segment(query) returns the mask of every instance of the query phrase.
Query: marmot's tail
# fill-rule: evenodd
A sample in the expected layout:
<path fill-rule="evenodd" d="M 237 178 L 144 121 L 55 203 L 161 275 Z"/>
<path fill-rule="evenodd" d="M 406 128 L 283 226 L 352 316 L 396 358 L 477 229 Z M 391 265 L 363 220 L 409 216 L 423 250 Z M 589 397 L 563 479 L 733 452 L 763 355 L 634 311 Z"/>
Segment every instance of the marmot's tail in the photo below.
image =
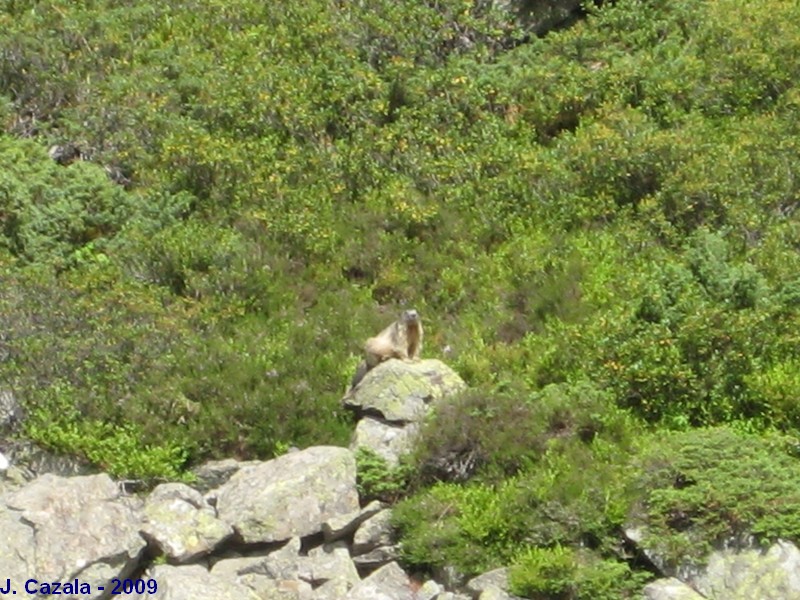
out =
<path fill-rule="evenodd" d="M 362 361 L 357 368 L 355 373 L 351 381 L 350 388 L 351 392 L 361 381 L 367 373 L 369 371 L 369 367 L 366 361 Z"/>

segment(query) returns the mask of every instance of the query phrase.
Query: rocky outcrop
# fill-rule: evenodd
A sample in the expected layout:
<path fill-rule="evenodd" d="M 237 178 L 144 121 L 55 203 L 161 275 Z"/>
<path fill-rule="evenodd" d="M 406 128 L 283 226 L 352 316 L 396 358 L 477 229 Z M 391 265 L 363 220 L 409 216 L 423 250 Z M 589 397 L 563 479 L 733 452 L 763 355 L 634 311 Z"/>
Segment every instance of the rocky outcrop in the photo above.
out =
<path fill-rule="evenodd" d="M 466 385 L 457 373 L 441 361 L 433 359 L 416 361 L 392 359 L 382 363 L 367 373 L 363 380 L 344 398 L 344 406 L 356 412 L 360 418 L 351 445 L 352 449 L 366 447 L 385 459 L 392 466 L 397 464 L 400 456 L 409 451 L 420 424 L 432 408 L 444 398 L 452 396 L 465 389 Z"/>
<path fill-rule="evenodd" d="M 91 591 L 81 597 L 101 598 L 113 577 L 127 578 L 139 565 L 146 543 L 139 533 L 141 524 L 140 503 L 120 495 L 119 486 L 106 475 L 63 478 L 47 473 L 20 489 L 5 496 L 0 518 L 5 538 L 0 562 L 4 572 L 20 590 L 24 582 L 34 578 L 39 583 L 78 581 L 87 584 Z"/>
<path fill-rule="evenodd" d="M 178 600 L 202 597 L 247 599 L 318 600 L 430 600 L 456 598 L 436 582 L 413 582 L 397 564 L 398 548 L 390 522 L 390 511 L 378 501 L 360 507 L 356 484 L 356 464 L 352 450 L 335 447 L 317 447 L 294 451 L 268 462 L 215 461 L 194 469 L 195 486 L 167 482 L 141 497 L 132 494 L 130 482 L 115 482 L 105 475 L 82 475 L 83 463 L 59 464 L 35 447 L 9 447 L 12 466 L 0 472 L 0 528 L 7 542 L 0 549 L 0 567 L 18 593 L 48 595 L 57 584 L 66 595 L 103 599 L 122 593 L 131 597 Z M 346 402 L 364 418 L 358 431 L 370 433 L 359 438 L 395 461 L 408 448 L 421 420 L 438 401 L 465 388 L 463 381 L 441 361 L 389 361 L 370 371 Z M 129 589 L 120 588 L 127 577 Z"/>
<path fill-rule="evenodd" d="M 284 541 L 297 536 L 306 536 L 321 532 L 324 523 L 335 516 L 354 512 L 360 508 L 356 488 L 356 465 L 352 453 L 344 448 L 317 447 L 288 454 L 271 461 L 239 470 L 223 486 L 213 493 L 220 518 L 230 524 L 244 543 L 263 543 Z"/>
<path fill-rule="evenodd" d="M 193 600 L 197 597 L 292 600 L 512 600 L 506 568 L 491 571 L 464 583 L 460 574 L 443 569 L 436 581 L 414 582 L 397 563 L 397 547 L 388 509 L 377 501 L 359 509 L 355 488 L 354 458 L 350 450 L 318 446 L 265 462 L 226 466 L 224 470 L 234 475 L 204 496 L 197 489 L 178 483 L 160 485 L 142 499 L 125 493 L 123 487 L 105 475 L 63 477 L 48 473 L 0 495 L 0 528 L 5 542 L 0 546 L 0 569 L 18 594 L 50 595 L 57 584 L 61 595 L 104 600 L 110 598 L 116 579 L 140 586 L 126 596 L 139 599 Z M 792 543 L 781 541 L 766 549 L 724 550 L 710 554 L 702 567 L 675 567 L 676 577 L 666 576 L 647 585 L 642 596 L 649 600 L 785 600 L 800 599 L 800 551 Z"/>
<path fill-rule="evenodd" d="M 159 485 L 148 497 L 144 507 L 144 524 L 141 533 L 149 540 L 173 563 L 185 563 L 210 553 L 233 534 L 233 526 L 216 517 L 216 511 L 206 501 L 199 492 L 183 484 L 174 483 Z"/>
<path fill-rule="evenodd" d="M 362 555 L 394 544 L 388 524 L 388 513 L 378 501 L 359 508 L 354 456 L 345 448 L 317 447 L 288 454 L 271 461 L 242 464 L 211 465 L 211 480 L 223 482 L 205 495 L 188 485 L 177 483 L 159 485 L 143 499 L 125 493 L 123 487 L 105 475 L 62 477 L 47 473 L 0 496 L 0 530 L 5 538 L 0 550 L 0 568 L 18 594 L 47 595 L 58 585 L 61 595 L 102 599 L 110 598 L 117 579 L 138 585 L 124 594 L 130 597 L 187 600 L 200 597 L 250 599 L 310 600 L 413 599 L 410 579 L 394 561 L 374 560 L 358 568 L 352 554 Z M 355 538 L 359 539 L 358 551 L 352 551 Z"/>

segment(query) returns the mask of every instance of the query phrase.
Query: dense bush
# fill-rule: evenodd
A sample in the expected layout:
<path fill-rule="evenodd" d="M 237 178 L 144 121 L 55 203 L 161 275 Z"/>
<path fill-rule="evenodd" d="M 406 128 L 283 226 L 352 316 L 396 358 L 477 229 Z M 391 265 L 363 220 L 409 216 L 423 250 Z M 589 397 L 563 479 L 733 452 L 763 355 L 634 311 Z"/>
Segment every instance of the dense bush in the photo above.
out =
<path fill-rule="evenodd" d="M 796 440 L 776 436 L 762 437 L 723 427 L 656 436 L 635 462 L 639 474 L 633 484 L 640 491 L 635 512 L 646 533 L 645 547 L 672 565 L 691 560 L 701 562 L 710 548 L 728 544 L 747 544 L 751 534 L 765 545 L 779 538 L 800 540 L 800 522 L 797 518 L 800 497 L 794 485 L 800 466 L 795 455 Z"/>

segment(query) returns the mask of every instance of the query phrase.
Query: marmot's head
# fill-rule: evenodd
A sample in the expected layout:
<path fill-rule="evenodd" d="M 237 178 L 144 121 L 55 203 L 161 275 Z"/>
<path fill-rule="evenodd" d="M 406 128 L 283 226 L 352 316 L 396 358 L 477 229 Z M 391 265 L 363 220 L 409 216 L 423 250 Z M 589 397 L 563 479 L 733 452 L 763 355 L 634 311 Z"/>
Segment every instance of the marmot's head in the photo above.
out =
<path fill-rule="evenodd" d="M 419 322 L 419 315 L 417 311 L 413 309 L 405 310 L 401 315 L 401 322 L 408 324 L 413 324 Z"/>

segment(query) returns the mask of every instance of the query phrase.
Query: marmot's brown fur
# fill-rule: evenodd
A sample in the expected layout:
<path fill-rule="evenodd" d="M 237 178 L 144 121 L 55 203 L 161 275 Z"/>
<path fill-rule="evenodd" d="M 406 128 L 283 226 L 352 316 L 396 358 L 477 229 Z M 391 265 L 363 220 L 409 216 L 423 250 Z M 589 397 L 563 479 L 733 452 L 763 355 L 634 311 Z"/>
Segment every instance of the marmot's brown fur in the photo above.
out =
<path fill-rule="evenodd" d="M 368 339 L 365 344 L 365 360 L 359 365 L 351 383 L 351 390 L 363 379 L 367 372 L 382 362 L 391 358 L 404 359 L 418 359 L 422 348 L 423 336 L 423 329 L 420 317 L 415 309 L 403 311 L 398 320 L 393 323 L 376 336 Z"/>

